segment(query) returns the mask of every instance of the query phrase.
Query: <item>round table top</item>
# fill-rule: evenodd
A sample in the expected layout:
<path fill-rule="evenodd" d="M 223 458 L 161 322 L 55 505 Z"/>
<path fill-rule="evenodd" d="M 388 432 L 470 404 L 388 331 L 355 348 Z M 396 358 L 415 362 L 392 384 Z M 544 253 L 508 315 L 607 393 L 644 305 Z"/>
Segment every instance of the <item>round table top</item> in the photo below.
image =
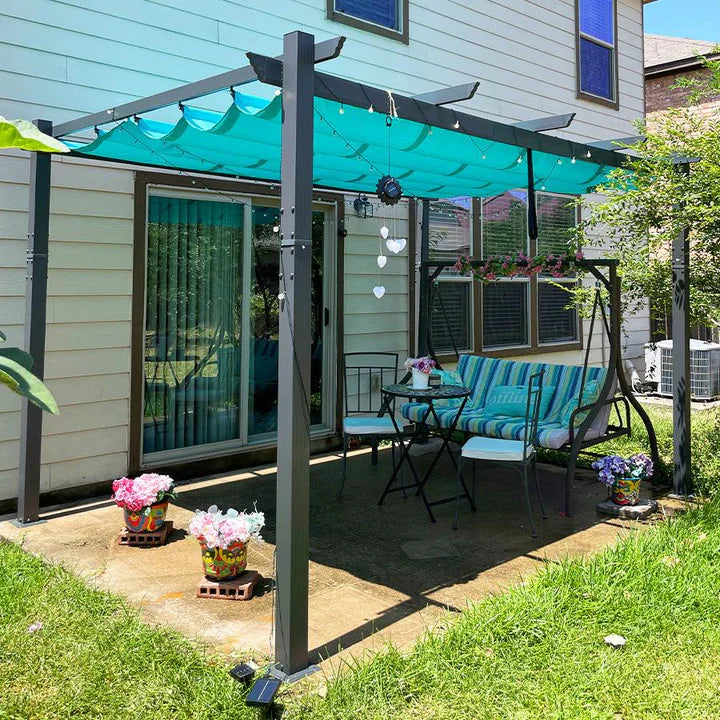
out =
<path fill-rule="evenodd" d="M 450 399 L 467 397 L 472 393 L 472 389 L 464 386 L 450 385 L 441 385 L 431 386 L 426 389 L 417 389 L 407 384 L 394 384 L 382 387 L 382 392 L 392 396 L 425 400 Z"/>

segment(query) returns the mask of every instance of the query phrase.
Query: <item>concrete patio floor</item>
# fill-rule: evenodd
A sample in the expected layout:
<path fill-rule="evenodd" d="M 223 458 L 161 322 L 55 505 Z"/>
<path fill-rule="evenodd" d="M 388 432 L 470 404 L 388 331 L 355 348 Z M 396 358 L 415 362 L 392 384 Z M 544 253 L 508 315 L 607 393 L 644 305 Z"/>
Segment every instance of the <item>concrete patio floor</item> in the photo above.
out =
<path fill-rule="evenodd" d="M 631 522 L 598 515 L 594 506 L 606 495 L 603 487 L 589 476 L 579 475 L 573 484 L 575 515 L 563 517 L 563 469 L 541 465 L 541 481 L 548 519 L 542 520 L 534 497 L 538 539 L 531 538 L 519 479 L 510 470 L 481 468 L 477 488 L 478 510 L 472 514 L 466 502 L 461 506 L 459 530 L 452 531 L 454 502 L 434 508 L 438 523 L 432 525 L 419 498 L 393 493 L 378 507 L 377 502 L 391 470 L 390 451 L 380 450 L 378 465 L 372 466 L 369 449 L 350 454 L 344 498 L 336 499 L 341 463 L 337 453 L 313 458 L 311 468 L 310 648 L 313 661 L 330 658 L 329 663 L 379 648 L 389 640 L 403 649 L 426 630 L 447 620 L 449 614 L 520 581 L 553 560 L 595 552 L 631 526 Z M 21 529 L 0 521 L 0 537 L 22 543 L 26 550 L 78 573 L 100 588 L 125 596 L 149 621 L 168 624 L 217 651 L 237 658 L 265 660 L 272 652 L 275 467 L 266 467 L 179 484 L 179 497 L 168 513 L 176 528 L 166 546 L 152 549 L 118 546 L 117 541 L 123 513 L 109 501 L 90 501 L 44 513 L 45 523 Z M 254 502 L 266 514 L 265 543 L 250 545 L 247 568 L 259 570 L 264 579 L 251 602 L 197 599 L 194 593 L 202 574 L 198 542 L 185 532 L 194 510 L 216 503 L 221 507 L 252 508 Z M 446 456 L 438 465 L 426 489 L 431 499 L 454 494 L 454 469 Z M 418 457 L 420 469 L 432 456 Z"/>

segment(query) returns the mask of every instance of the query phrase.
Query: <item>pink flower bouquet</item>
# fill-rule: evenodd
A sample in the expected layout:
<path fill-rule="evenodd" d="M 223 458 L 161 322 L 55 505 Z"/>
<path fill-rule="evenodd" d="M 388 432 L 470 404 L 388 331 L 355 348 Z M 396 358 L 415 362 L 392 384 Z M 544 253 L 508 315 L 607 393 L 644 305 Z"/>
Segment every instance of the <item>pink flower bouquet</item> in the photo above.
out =
<path fill-rule="evenodd" d="M 403 365 L 406 370 L 415 370 L 424 374 L 429 375 L 436 366 L 436 361 L 429 357 L 426 356 L 418 358 L 408 358 Z"/>
<path fill-rule="evenodd" d="M 189 532 L 200 541 L 210 547 L 226 549 L 230 546 L 237 543 L 247 543 L 251 538 L 262 542 L 260 532 L 265 522 L 264 514 L 260 512 L 238 512 L 230 507 L 224 514 L 215 504 L 206 511 L 197 510 L 189 526 Z"/>
<path fill-rule="evenodd" d="M 135 478 L 124 477 L 113 481 L 113 500 L 120 507 L 133 512 L 149 516 L 151 505 L 177 498 L 174 489 L 174 481 L 169 476 L 152 473 L 147 473 Z"/>

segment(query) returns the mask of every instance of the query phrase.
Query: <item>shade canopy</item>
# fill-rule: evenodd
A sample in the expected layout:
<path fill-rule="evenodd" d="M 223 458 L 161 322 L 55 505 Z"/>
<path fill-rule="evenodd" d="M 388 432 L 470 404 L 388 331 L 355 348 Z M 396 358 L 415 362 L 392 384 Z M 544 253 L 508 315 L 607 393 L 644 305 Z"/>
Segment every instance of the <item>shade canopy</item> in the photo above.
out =
<path fill-rule="evenodd" d="M 418 197 L 490 196 L 528 185 L 527 151 L 523 146 L 470 136 L 459 123 L 452 129 L 441 128 L 315 97 L 313 179 L 316 186 L 355 192 L 374 192 L 379 178 L 387 173 L 399 179 L 406 195 Z M 110 129 L 98 129 L 98 138 L 89 144 L 69 143 L 74 152 L 103 159 L 280 182 L 282 96 L 267 100 L 237 93 L 225 114 L 184 105 L 181 117 L 174 125 L 147 118 L 126 119 Z M 583 194 L 604 181 L 612 166 L 595 163 L 592 157 L 570 158 L 533 150 L 533 164 L 535 189 L 567 194 Z"/>

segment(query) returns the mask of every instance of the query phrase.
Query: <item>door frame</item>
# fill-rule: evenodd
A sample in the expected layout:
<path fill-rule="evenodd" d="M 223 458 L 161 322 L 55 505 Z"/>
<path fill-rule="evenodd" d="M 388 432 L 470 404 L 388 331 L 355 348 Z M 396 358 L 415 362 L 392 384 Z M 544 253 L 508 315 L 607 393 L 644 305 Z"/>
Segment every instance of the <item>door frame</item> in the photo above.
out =
<path fill-rule="evenodd" d="M 268 461 L 268 450 L 274 456 L 276 440 L 263 443 L 232 444 L 210 449 L 207 453 L 172 451 L 175 456 L 167 459 L 159 455 L 149 463 L 143 463 L 142 442 L 144 415 L 144 342 L 146 305 L 147 221 L 148 196 L 151 187 L 167 188 L 169 192 L 181 190 L 230 194 L 251 202 L 256 198 L 279 199 L 280 189 L 278 184 L 230 180 L 159 172 L 135 171 L 134 191 L 133 250 L 130 395 L 128 473 L 135 473 L 150 467 L 171 470 L 184 468 L 184 476 L 199 474 L 191 469 L 209 461 L 214 473 Z M 345 195 L 316 190 L 313 201 L 327 208 L 325 235 L 325 260 L 332 262 L 335 278 L 324 278 L 326 297 L 331 308 L 330 339 L 324 352 L 334 351 L 328 360 L 328 388 L 325 396 L 327 427 L 313 433 L 312 445 L 319 450 L 334 446 L 341 411 L 339 382 L 340 362 L 343 346 L 343 258 L 342 235 Z"/>

